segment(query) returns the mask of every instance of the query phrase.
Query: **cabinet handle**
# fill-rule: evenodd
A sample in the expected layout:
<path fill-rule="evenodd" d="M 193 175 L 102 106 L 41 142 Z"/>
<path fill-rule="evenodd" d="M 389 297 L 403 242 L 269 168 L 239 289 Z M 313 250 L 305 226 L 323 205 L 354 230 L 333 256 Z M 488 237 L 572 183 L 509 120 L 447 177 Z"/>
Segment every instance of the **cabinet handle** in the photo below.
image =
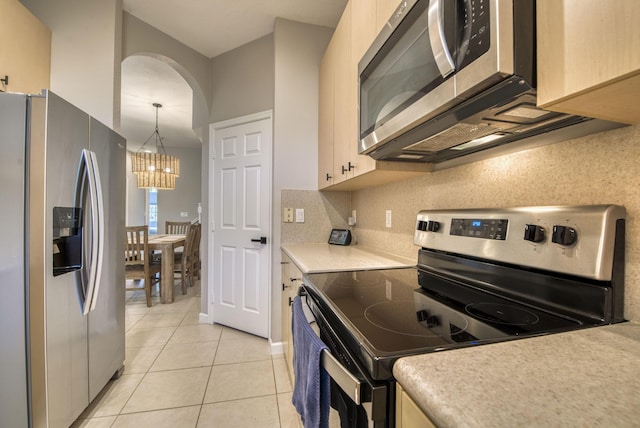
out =
<path fill-rule="evenodd" d="M 288 298 L 289 304 L 289 306 L 292 306 L 293 301 L 291 297 Z"/>
<path fill-rule="evenodd" d="M 328 174 L 330 173 L 327 173 L 326 176 L 326 181 L 328 181 L 332 179 L 333 177 Z"/>
<path fill-rule="evenodd" d="M 287 261 L 281 261 L 280 263 L 281 265 L 288 264 L 290 263 Z"/>
<path fill-rule="evenodd" d="M 346 169 L 345 166 L 341 166 L 343 176 L 346 172 L 352 171 L 350 170 L 355 169 L 355 165 L 352 165 L 350 161 L 348 162 L 348 166 Z"/>
<path fill-rule="evenodd" d="M 289 278 L 290 282 L 299 281 L 303 280 L 301 279 L 303 278 L 295 278 L 291 277 Z"/>
<path fill-rule="evenodd" d="M 4 78 L 0 78 L 0 82 L 4 83 L 4 85 L 8 85 L 9 83 L 9 79 L 8 75 L 5 75 Z"/>
<path fill-rule="evenodd" d="M 289 286 L 285 285 L 284 281 L 282 284 L 282 291 L 285 291 L 286 288 L 289 288 Z"/>

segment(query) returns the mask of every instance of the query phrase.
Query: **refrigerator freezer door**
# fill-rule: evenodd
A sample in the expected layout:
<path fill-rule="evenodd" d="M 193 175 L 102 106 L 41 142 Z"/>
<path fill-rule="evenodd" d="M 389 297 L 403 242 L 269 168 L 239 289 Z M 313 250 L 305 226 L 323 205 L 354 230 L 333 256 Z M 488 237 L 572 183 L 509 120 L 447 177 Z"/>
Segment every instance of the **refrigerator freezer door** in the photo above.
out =
<path fill-rule="evenodd" d="M 0 192 L 3 209 L 0 214 L 0 232 L 4 245 L 0 245 L 0 342 L 2 351 L 0 353 L 0 413 L 3 426 L 10 428 L 28 426 L 27 367 L 26 342 L 25 283 L 25 246 L 24 242 L 25 226 L 25 163 L 26 97 L 12 94 L 0 94 L 0 174 L 3 184 Z"/>
<path fill-rule="evenodd" d="M 104 237 L 103 268 L 98 279 L 99 285 L 94 307 L 89 314 L 89 395 L 92 401 L 111 377 L 123 367 L 125 355 L 125 311 L 124 306 L 125 296 L 124 263 L 125 209 L 125 172 L 126 140 L 92 117 L 90 128 L 91 141 L 90 150 L 94 153 L 100 173 L 104 210 Z"/>
<path fill-rule="evenodd" d="M 77 108 L 52 93 L 47 94 L 45 151 L 46 155 L 45 202 L 44 255 L 44 278 L 46 349 L 46 390 L 49 427 L 68 427 L 89 404 L 88 397 L 87 318 L 83 314 L 77 291 L 77 285 L 83 270 L 79 270 L 53 277 L 52 215 L 54 207 L 73 207 L 75 203 L 74 188 L 79 160 L 82 150 L 89 148 L 89 116 Z M 33 212 L 33 216 L 42 216 L 42 212 Z M 83 227 L 89 226 L 84 222 Z M 41 99 L 34 99 L 34 103 Z"/>

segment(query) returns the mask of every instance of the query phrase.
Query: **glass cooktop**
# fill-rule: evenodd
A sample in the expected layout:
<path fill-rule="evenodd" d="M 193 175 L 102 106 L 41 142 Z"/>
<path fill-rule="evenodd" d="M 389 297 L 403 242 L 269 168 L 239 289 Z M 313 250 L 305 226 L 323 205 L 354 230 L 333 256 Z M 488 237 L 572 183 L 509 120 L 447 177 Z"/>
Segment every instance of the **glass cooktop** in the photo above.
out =
<path fill-rule="evenodd" d="M 308 274 L 306 284 L 316 296 L 324 314 L 329 312 L 334 319 L 332 325 L 341 335 L 350 335 L 365 348 L 373 359 L 436 351 L 450 348 L 498 341 L 522 336 L 580 328 L 582 322 L 563 317 L 464 285 L 435 276 L 415 268 Z"/>

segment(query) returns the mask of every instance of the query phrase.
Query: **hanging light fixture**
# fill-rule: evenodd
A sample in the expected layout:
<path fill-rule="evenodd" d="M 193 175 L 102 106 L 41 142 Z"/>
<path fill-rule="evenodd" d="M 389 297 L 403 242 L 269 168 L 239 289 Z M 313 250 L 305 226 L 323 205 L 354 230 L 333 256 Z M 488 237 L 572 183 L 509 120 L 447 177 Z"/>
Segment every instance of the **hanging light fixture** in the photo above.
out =
<path fill-rule="evenodd" d="M 137 188 L 175 189 L 175 180 L 180 174 L 180 164 L 179 159 L 173 156 L 167 155 L 159 132 L 158 123 L 158 109 L 163 106 L 157 102 L 152 104 L 156 109 L 156 125 L 154 131 L 137 152 L 132 154 L 132 171 L 137 177 Z M 156 153 L 152 153 L 144 151 L 145 145 L 155 136 Z"/>

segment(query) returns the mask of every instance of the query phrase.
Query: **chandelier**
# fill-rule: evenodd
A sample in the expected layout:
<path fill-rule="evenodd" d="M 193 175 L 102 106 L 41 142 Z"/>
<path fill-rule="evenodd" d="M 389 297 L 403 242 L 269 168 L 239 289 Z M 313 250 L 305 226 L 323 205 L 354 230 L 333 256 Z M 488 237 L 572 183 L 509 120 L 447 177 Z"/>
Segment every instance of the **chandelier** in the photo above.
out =
<path fill-rule="evenodd" d="M 155 130 L 144 143 L 137 152 L 132 154 L 132 171 L 137 177 L 137 188 L 175 189 L 175 182 L 180 173 L 180 164 L 179 159 L 173 156 L 167 155 L 158 128 L 158 109 L 163 106 L 158 103 L 152 103 L 156 110 L 156 120 Z M 144 151 L 145 145 L 155 136 L 156 153 L 152 153 Z"/>

